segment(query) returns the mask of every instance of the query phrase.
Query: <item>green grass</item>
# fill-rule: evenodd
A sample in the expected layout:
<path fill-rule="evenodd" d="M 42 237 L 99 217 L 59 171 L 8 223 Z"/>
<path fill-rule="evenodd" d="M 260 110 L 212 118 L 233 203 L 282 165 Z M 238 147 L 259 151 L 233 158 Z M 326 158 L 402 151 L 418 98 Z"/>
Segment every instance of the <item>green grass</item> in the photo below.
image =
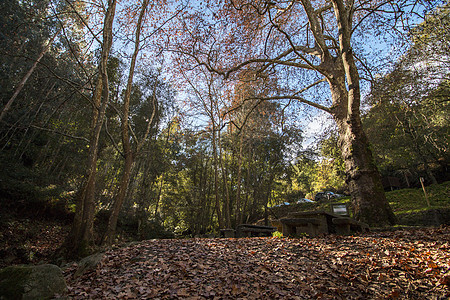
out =
<path fill-rule="evenodd" d="M 395 214 L 417 212 L 428 210 L 429 208 L 422 188 L 414 188 L 412 189 L 404 189 L 388 192 L 386 194 L 387 199 L 393 209 Z M 441 184 L 436 184 L 425 187 L 429 199 L 430 207 L 434 209 L 439 208 L 450 208 L 450 180 Z"/>

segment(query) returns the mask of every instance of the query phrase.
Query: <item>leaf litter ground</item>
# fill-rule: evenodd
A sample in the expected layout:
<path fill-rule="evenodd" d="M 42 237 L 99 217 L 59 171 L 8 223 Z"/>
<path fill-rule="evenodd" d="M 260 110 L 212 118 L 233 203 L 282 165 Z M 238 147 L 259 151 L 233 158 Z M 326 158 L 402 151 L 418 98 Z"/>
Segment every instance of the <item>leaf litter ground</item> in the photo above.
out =
<path fill-rule="evenodd" d="M 64 271 L 69 287 L 69 297 L 73 299 L 273 299 L 448 299 L 450 295 L 450 226 L 441 228 L 390 232 L 375 232 L 357 236 L 339 236 L 331 235 L 320 238 L 306 238 L 296 239 L 280 238 L 206 239 L 151 240 L 107 252 L 97 268 L 77 278 L 73 277 L 78 265 L 74 264 Z"/>

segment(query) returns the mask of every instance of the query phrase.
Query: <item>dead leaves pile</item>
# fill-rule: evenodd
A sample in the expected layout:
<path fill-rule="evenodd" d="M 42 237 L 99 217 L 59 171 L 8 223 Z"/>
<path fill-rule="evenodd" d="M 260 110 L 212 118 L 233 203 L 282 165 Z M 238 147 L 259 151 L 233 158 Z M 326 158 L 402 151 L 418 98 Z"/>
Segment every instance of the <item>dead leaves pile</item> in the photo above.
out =
<path fill-rule="evenodd" d="M 179 298 L 194 299 L 378 299 L 447 299 L 450 295 L 450 227 L 435 229 L 375 233 L 345 237 L 332 235 L 321 238 L 286 239 L 272 238 L 152 240 L 124 248 L 107 252 L 100 265 L 94 270 L 78 278 L 73 277 L 76 264 L 65 270 L 65 274 L 69 287 L 69 296 L 74 299 L 175 299 Z"/>
<path fill-rule="evenodd" d="M 10 265 L 19 264 L 37 264 L 45 261 L 50 261 L 54 253 L 62 244 L 69 231 L 70 227 L 66 225 L 61 225 L 60 223 L 51 221 L 26 219 L 14 219 L 10 221 L 0 222 L 0 229 L 0 268 L 6 267 Z"/>

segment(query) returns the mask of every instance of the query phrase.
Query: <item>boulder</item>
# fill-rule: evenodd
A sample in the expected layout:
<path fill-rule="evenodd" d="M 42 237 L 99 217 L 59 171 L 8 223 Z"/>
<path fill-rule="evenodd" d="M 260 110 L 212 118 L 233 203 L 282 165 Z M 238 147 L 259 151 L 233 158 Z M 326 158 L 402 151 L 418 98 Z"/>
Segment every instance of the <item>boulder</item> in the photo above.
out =
<path fill-rule="evenodd" d="M 0 270 L 0 299 L 20 299 L 24 300 L 31 299 L 51 299 L 58 295 L 61 296 L 67 292 L 67 287 L 61 269 L 55 265 L 47 264 L 34 266 L 21 265 L 19 266 L 11 266 Z"/>
<path fill-rule="evenodd" d="M 74 275 L 75 279 L 76 278 L 91 270 L 95 269 L 99 263 L 100 263 L 104 256 L 104 253 L 98 253 L 94 254 L 84 258 L 79 262 L 78 267 Z"/>

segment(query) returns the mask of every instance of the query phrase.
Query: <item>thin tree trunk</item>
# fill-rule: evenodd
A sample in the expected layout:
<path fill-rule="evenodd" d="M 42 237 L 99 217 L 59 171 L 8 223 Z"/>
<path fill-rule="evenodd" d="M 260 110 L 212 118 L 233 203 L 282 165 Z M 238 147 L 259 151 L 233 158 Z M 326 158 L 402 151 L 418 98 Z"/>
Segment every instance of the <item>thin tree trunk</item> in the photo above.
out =
<path fill-rule="evenodd" d="M 102 242 L 103 245 L 111 245 L 114 241 L 117 223 L 121 207 L 122 207 L 129 184 L 130 175 L 132 170 L 133 164 L 133 157 L 132 153 L 127 154 L 129 155 L 125 155 L 125 160 L 124 167 L 121 179 L 119 186 L 119 190 L 114 200 L 106 231 L 105 232 Z"/>
<path fill-rule="evenodd" d="M 99 68 L 99 76 L 93 98 L 94 105 L 92 127 L 87 164 L 87 171 L 84 182 L 77 198 L 76 209 L 73 226 L 71 231 L 66 241 L 66 248 L 71 256 L 84 256 L 89 254 L 89 247 L 94 241 L 93 229 L 96 203 L 95 200 L 95 180 L 97 169 L 97 160 L 99 139 L 109 97 L 107 66 L 107 62 L 112 44 L 112 27 L 115 14 L 116 0 L 109 0 L 108 7 L 105 17 L 103 32 L 103 40 L 101 58 Z"/>
<path fill-rule="evenodd" d="M 161 180 L 157 197 L 156 196 L 156 201 L 154 215 L 155 220 L 157 220 L 157 217 L 159 206 L 162 190 L 164 179 L 166 173 L 164 172 L 161 176 Z M 167 134 L 166 139 L 164 144 L 164 148 L 167 148 L 169 143 L 171 128 L 172 122 L 169 122 L 168 125 L 167 130 Z"/>
<path fill-rule="evenodd" d="M 242 224 L 243 220 L 244 213 L 248 211 L 250 190 L 250 164 L 248 164 L 247 172 L 246 176 L 245 195 L 243 208 L 242 210 L 240 224 Z"/>
<path fill-rule="evenodd" d="M 36 61 L 35 61 L 30 69 L 21 80 L 14 93 L 5 106 L 0 114 L 0 122 L 9 110 L 12 104 L 15 100 L 24 86 L 31 75 L 45 54 L 50 48 L 50 47 L 54 40 L 57 36 L 62 30 L 62 29 L 63 28 L 59 29 L 57 33 L 56 32 L 49 41 L 48 43 L 40 53 Z"/>
<path fill-rule="evenodd" d="M 432 184 L 437 184 L 437 181 L 430 168 L 426 157 L 423 152 L 421 148 L 421 144 L 414 129 L 412 126 L 410 121 L 408 121 L 407 131 L 410 136 L 411 136 L 414 147 L 416 151 L 423 163 L 424 169 L 429 179 L 431 180 Z"/>
<path fill-rule="evenodd" d="M 215 198 L 215 206 L 219 225 L 219 229 L 223 229 L 223 222 L 221 213 L 220 206 L 218 183 L 218 164 L 219 164 L 218 160 L 217 147 L 216 134 L 216 130 L 214 121 L 213 120 L 212 133 L 212 145 L 213 149 L 214 167 L 214 176 Z"/>
<path fill-rule="evenodd" d="M 208 164 L 209 162 L 209 158 L 207 158 L 205 164 L 204 171 L 204 175 L 202 195 L 202 201 L 205 208 L 204 211 L 201 211 L 202 225 L 198 233 L 203 230 L 206 231 L 207 227 L 208 227 L 212 224 L 209 224 L 210 215 L 211 209 L 211 205 L 210 201 L 208 201 L 210 198 L 211 185 L 208 183 L 210 182 L 209 177 L 209 168 Z"/>
<path fill-rule="evenodd" d="M 158 194 L 156 198 L 156 201 L 154 215 L 155 220 L 158 220 L 158 214 L 159 204 L 161 200 L 162 189 L 164 181 L 164 174 L 162 174 L 161 177 L 160 186 L 159 184 Z"/>
<path fill-rule="evenodd" d="M 106 245 L 111 245 L 114 239 L 119 213 L 125 199 L 125 196 L 128 189 L 131 171 L 134 163 L 134 155 L 131 147 L 129 130 L 128 125 L 129 110 L 134 72 L 137 58 L 140 48 L 140 39 L 142 23 L 149 1 L 150 0 L 144 0 L 141 10 L 136 28 L 135 39 L 135 47 L 130 66 L 127 87 L 125 93 L 123 108 L 123 117 L 121 126 L 122 132 L 122 138 L 123 150 L 125 158 L 124 169 L 122 175 L 118 193 L 114 201 L 111 213 L 106 231 L 104 235 L 102 243 Z"/>
<path fill-rule="evenodd" d="M 239 145 L 238 164 L 237 186 L 236 195 L 236 204 L 235 217 L 235 221 L 236 225 L 241 224 L 242 222 L 241 201 L 241 188 L 242 168 L 242 164 L 243 144 L 243 137 L 244 135 L 242 131 L 240 133 Z"/>
<path fill-rule="evenodd" d="M 228 177 L 227 174 L 224 164 L 224 160 L 222 154 L 222 149 L 220 145 L 220 133 L 218 133 L 219 145 L 219 161 L 221 169 L 223 181 L 223 189 L 225 190 L 224 201 L 223 205 L 224 205 L 223 209 L 225 213 L 225 227 L 227 228 L 231 228 L 230 207 L 230 203 L 229 190 L 227 182 Z"/>
<path fill-rule="evenodd" d="M 264 220 L 265 226 L 269 226 L 268 213 L 268 204 L 270 200 L 270 197 L 272 193 L 272 184 L 275 176 L 274 171 L 272 168 L 267 188 L 267 192 L 265 196 L 264 211 Z"/>
<path fill-rule="evenodd" d="M 407 186 L 409 189 L 411 187 L 408 177 L 406 173 L 403 173 Z"/>

